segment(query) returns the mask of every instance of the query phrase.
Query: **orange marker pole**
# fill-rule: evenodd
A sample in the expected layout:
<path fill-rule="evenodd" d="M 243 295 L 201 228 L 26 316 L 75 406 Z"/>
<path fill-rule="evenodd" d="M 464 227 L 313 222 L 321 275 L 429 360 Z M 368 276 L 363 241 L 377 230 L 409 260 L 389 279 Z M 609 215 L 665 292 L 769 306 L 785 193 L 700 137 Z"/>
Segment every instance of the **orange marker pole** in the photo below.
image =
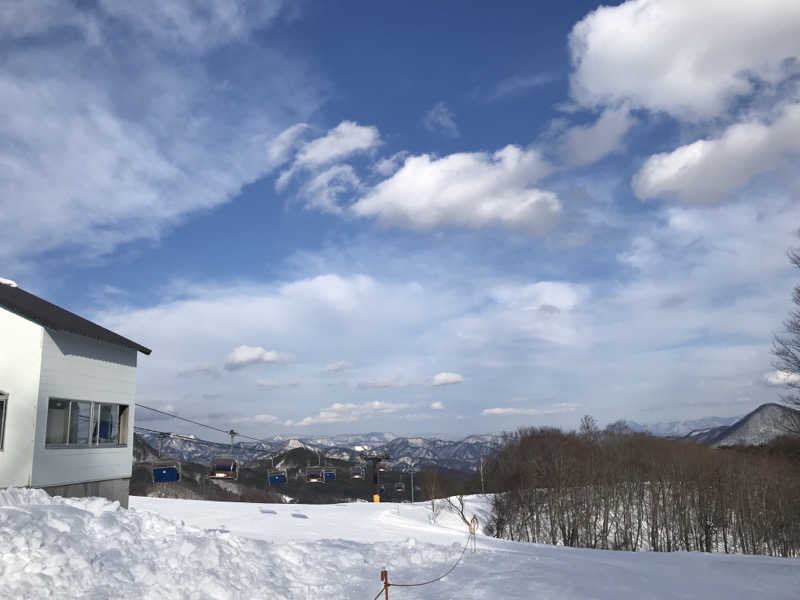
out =
<path fill-rule="evenodd" d="M 381 571 L 381 580 L 384 584 L 385 600 L 389 600 L 389 588 L 388 573 L 385 569 Z"/>

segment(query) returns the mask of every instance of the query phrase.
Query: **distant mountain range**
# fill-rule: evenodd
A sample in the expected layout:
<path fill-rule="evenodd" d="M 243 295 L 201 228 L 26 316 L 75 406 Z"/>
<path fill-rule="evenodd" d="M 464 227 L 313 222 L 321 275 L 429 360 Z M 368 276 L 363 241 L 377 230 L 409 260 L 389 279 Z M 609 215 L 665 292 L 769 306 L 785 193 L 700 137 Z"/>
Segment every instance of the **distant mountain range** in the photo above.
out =
<path fill-rule="evenodd" d="M 800 411 L 781 405 L 773 403 L 768 403 L 761 406 L 731 424 L 698 429 L 690 432 L 684 437 L 706 445 L 717 447 L 725 447 L 737 445 L 761 445 L 766 444 L 783 435 L 800 433 Z"/>
<path fill-rule="evenodd" d="M 232 452 L 245 464 L 281 457 L 290 451 L 302 448 L 327 458 L 351 463 L 358 462 L 361 452 L 386 452 L 391 457 L 386 464 L 391 470 L 407 471 L 414 467 L 417 471 L 429 466 L 436 466 L 462 472 L 476 471 L 482 456 L 487 456 L 502 444 L 503 436 L 498 434 L 473 435 L 457 441 L 420 437 L 404 437 L 385 432 L 372 432 L 361 434 L 348 434 L 302 438 L 274 436 L 261 442 L 237 442 Z M 738 444 L 757 445 L 767 443 L 791 430 L 800 430 L 800 411 L 776 404 L 764 404 L 743 417 L 709 417 L 703 419 L 665 422 L 649 425 L 626 422 L 633 431 L 646 431 L 658 436 L 689 440 L 716 447 L 729 446 Z M 162 454 L 182 461 L 208 465 L 214 456 L 230 454 L 230 444 L 211 443 L 188 436 L 164 438 Z M 156 450 L 159 446 L 158 434 L 148 433 L 136 434 Z"/>
<path fill-rule="evenodd" d="M 660 437 L 683 437 L 694 431 L 727 426 L 732 424 L 741 418 L 741 415 L 730 417 L 717 417 L 715 416 L 692 420 L 688 420 L 661 422 L 646 425 L 631 421 L 626 421 L 626 423 L 633 431 L 640 432 L 647 432 Z"/>
<path fill-rule="evenodd" d="M 457 441 L 418 437 L 403 437 L 385 432 L 373 432 L 362 434 L 349 434 L 303 438 L 290 438 L 275 436 L 260 442 L 236 442 L 232 453 L 245 463 L 266 460 L 298 448 L 304 448 L 312 452 L 318 452 L 324 457 L 355 463 L 362 452 L 386 452 L 390 457 L 386 464 L 390 469 L 403 471 L 410 470 L 413 465 L 417 471 L 429 466 L 439 466 L 458 471 L 473 471 L 477 469 L 482 455 L 489 455 L 500 443 L 503 436 L 491 434 L 470 436 Z M 211 443 L 188 436 L 163 438 L 162 454 L 182 461 L 208 465 L 214 456 L 231 453 L 230 444 Z M 136 433 L 153 448 L 159 448 L 159 439 L 156 433 Z"/>

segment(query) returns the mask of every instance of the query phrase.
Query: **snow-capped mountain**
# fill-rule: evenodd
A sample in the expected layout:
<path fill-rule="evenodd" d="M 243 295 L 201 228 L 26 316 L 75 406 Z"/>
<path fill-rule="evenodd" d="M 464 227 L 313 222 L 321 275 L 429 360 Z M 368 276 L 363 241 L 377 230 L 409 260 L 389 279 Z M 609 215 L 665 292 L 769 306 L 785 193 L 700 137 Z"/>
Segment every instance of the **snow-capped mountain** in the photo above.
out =
<path fill-rule="evenodd" d="M 700 443 L 716 447 L 723 447 L 737 445 L 760 445 L 768 443 L 778 437 L 800 430 L 800 412 L 789 407 L 773 403 L 763 405 L 731 424 L 692 431 L 686 437 Z"/>
<path fill-rule="evenodd" d="M 413 465 L 417 470 L 433 465 L 460 471 L 471 471 L 477 469 L 482 455 L 488 455 L 499 445 L 502 439 L 499 435 L 475 435 L 456 441 L 417 437 L 399 437 L 389 433 L 374 432 L 365 434 L 350 434 L 302 439 L 277 437 L 258 442 L 237 442 L 233 448 L 233 455 L 245 462 L 268 459 L 297 448 L 305 448 L 313 452 L 320 452 L 323 457 L 350 462 L 358 462 L 361 452 L 387 452 L 391 458 L 386 462 L 391 469 L 408 470 Z M 231 454 L 231 445 L 223 443 L 211 443 L 186 436 L 172 436 L 161 440 L 161 454 L 184 461 L 208 465 L 214 456 Z M 145 442 L 157 450 L 160 440 L 157 434 L 144 432 L 139 434 Z"/>
<path fill-rule="evenodd" d="M 662 422 L 650 424 L 642 424 L 631 421 L 626 421 L 627 425 L 634 431 L 641 432 L 647 432 L 660 437 L 683 437 L 694 431 L 727 426 L 733 424 L 742 416 L 724 417 L 711 416 L 699 419 Z"/>

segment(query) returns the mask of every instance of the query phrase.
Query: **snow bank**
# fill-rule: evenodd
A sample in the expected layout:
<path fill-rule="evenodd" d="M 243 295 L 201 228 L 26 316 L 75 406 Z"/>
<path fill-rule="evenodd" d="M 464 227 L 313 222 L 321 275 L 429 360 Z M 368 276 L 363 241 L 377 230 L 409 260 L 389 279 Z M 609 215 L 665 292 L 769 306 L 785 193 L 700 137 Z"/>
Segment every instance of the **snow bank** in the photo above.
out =
<path fill-rule="evenodd" d="M 122 509 L 118 505 L 99 498 L 77 499 L 52 498 L 41 490 L 9 489 L 0 492 L 0 597 L 19 599 L 56 598 L 128 599 L 207 599 L 304 598 L 316 594 L 328 598 L 372 598 L 379 586 L 378 575 L 382 566 L 392 559 L 398 568 L 417 572 L 448 561 L 461 547 L 423 546 L 411 540 L 397 544 L 367 544 L 343 541 L 296 544 L 276 544 L 234 536 L 223 529 L 201 529 L 148 512 Z"/>
<path fill-rule="evenodd" d="M 428 523 L 428 506 L 360 503 L 332 505 L 260 504 L 131 498 L 136 510 L 126 510 L 104 499 L 53 499 L 40 490 L 0 490 L 0 598 L 31 600 L 50 598 L 165 600 L 345 599 L 370 600 L 380 589 L 379 572 L 385 565 L 393 582 L 412 583 L 433 579 L 448 570 L 464 548 L 463 524 L 456 515 L 447 515 L 435 526 Z M 620 600 L 702 598 L 796 600 L 800 583 L 800 560 L 677 552 L 669 554 L 598 551 L 508 542 L 480 536 L 477 553 L 467 552 L 456 569 L 442 581 L 422 588 L 394 588 L 389 595 L 394 600 L 459 598 L 465 600 L 551 598 L 561 600 Z M 482 510 L 482 498 L 468 498 L 469 509 Z"/>

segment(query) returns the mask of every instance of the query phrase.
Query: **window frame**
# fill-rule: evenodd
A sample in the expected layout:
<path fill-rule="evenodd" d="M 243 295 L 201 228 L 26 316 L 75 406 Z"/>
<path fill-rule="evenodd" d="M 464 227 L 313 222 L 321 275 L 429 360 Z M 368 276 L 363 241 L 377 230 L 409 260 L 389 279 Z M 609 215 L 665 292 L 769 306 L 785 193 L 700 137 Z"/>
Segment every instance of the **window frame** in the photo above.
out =
<path fill-rule="evenodd" d="M 2 405 L 0 408 L 0 451 L 4 450 L 5 433 L 7 417 L 7 410 L 9 398 L 9 394 L 6 392 L 0 390 L 0 402 Z"/>
<path fill-rule="evenodd" d="M 45 449 L 79 449 L 83 450 L 101 448 L 128 448 L 128 440 L 129 404 L 91 401 L 59 397 L 48 397 L 47 418 L 45 424 Z M 67 402 L 67 411 L 65 423 L 65 442 L 47 442 L 47 430 L 50 420 L 50 406 L 53 401 Z M 88 443 L 74 443 L 70 441 L 72 434 L 72 417 L 73 407 L 78 404 L 89 404 Z M 100 417 L 103 405 L 116 407 L 116 442 L 100 442 Z"/>

